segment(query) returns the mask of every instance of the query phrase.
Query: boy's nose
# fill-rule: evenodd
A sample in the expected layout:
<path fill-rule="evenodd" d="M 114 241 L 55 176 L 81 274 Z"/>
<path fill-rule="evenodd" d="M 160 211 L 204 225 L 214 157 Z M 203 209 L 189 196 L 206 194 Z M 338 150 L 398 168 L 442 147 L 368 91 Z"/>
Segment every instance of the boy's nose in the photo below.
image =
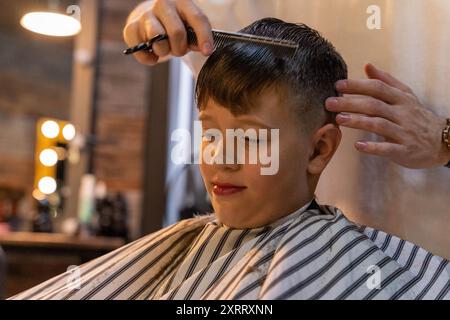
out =
<path fill-rule="evenodd" d="M 221 139 L 221 140 L 217 142 L 214 152 L 214 160 L 213 165 L 219 170 L 231 170 L 235 171 L 240 169 L 241 167 L 240 161 L 237 160 L 239 156 L 235 146 L 234 150 L 227 150 L 226 145 L 225 139 Z"/>

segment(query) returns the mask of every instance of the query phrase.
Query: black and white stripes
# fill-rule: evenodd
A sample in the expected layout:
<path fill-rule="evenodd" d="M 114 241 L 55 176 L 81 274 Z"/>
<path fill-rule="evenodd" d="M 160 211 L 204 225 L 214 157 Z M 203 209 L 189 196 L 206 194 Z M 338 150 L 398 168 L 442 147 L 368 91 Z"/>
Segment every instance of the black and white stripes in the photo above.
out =
<path fill-rule="evenodd" d="M 337 208 L 318 205 L 313 201 L 297 211 L 271 225 L 256 229 L 237 230 L 220 225 L 212 215 L 185 220 L 134 242 L 111 253 L 81 266 L 81 284 L 79 288 L 68 286 L 69 274 L 63 274 L 16 296 L 12 299 L 450 299 L 450 267 L 447 260 L 434 255 L 411 243 L 377 230 L 352 224 Z M 377 269 L 379 284 L 375 289 L 368 284 L 375 276 L 368 270 Z"/>

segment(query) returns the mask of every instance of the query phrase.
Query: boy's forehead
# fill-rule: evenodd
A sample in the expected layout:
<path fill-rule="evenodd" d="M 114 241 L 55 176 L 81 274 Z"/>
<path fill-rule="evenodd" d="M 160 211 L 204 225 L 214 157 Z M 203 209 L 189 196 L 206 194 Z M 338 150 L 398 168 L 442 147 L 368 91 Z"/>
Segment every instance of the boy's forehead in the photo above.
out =
<path fill-rule="evenodd" d="M 291 122 L 295 123 L 296 118 L 294 116 L 286 102 L 274 91 L 266 91 L 255 97 L 250 106 L 247 106 L 243 108 L 238 108 L 217 102 L 214 98 L 208 97 L 204 106 L 199 113 L 199 120 L 210 120 L 218 122 L 234 121 L 261 124 L 266 127 L 271 128 L 281 128 L 281 126 L 285 127 Z M 242 112 L 235 112 L 236 109 Z"/>
<path fill-rule="evenodd" d="M 265 90 L 260 93 L 255 94 L 245 100 L 242 105 L 233 105 L 227 101 L 219 102 L 214 97 L 208 96 L 201 110 L 203 112 L 211 112 L 220 109 L 225 109 L 235 116 L 252 115 L 272 114 L 276 111 L 278 113 L 286 108 L 286 103 L 279 93 L 274 90 Z"/>

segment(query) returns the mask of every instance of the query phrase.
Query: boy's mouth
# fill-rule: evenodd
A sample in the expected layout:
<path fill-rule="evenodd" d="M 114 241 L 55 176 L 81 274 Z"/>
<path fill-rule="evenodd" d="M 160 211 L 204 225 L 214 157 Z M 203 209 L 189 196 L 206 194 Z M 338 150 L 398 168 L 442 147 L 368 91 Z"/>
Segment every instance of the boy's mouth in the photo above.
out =
<path fill-rule="evenodd" d="M 244 190 L 246 188 L 245 186 L 241 186 L 235 185 L 229 183 L 213 182 L 212 185 L 213 186 L 212 190 L 215 195 L 223 196 L 228 195 L 234 194 Z"/>

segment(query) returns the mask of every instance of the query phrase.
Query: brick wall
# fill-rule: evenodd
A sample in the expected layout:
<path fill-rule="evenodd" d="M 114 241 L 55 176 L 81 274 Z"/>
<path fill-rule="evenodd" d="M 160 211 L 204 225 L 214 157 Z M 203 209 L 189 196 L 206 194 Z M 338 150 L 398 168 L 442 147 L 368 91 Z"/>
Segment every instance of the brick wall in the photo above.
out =
<path fill-rule="evenodd" d="M 13 186 L 26 189 L 30 195 L 33 182 L 33 172 L 35 129 L 36 120 L 41 116 L 48 116 L 67 120 L 69 113 L 73 40 L 57 40 L 33 34 L 20 28 L 16 29 L 6 24 L 0 24 L 0 43 L 9 43 L 0 50 L 0 185 Z M 143 162 L 144 128 L 146 118 L 146 100 L 148 68 L 140 65 L 131 57 L 126 57 L 121 53 L 125 46 L 122 37 L 122 30 L 129 12 L 141 1 L 104 0 L 100 1 L 101 11 L 99 42 L 99 62 L 96 99 L 97 111 L 96 133 L 98 140 L 102 142 L 95 147 L 94 154 L 95 172 L 98 178 L 106 182 L 109 189 L 113 191 L 124 191 L 129 202 L 132 213 L 130 220 L 133 238 L 137 236 L 140 219 Z"/>
<path fill-rule="evenodd" d="M 94 158 L 95 172 L 98 178 L 106 182 L 107 187 L 111 190 L 125 192 L 131 211 L 130 223 L 133 237 L 138 236 L 138 232 L 140 219 L 144 140 L 144 127 L 146 119 L 146 94 L 148 87 L 148 68 L 137 63 L 132 57 L 125 56 L 121 53 L 125 46 L 122 37 L 122 30 L 129 12 L 141 1 L 106 0 L 102 1 L 101 12 L 101 23 L 99 33 L 100 59 L 98 81 L 96 134 L 98 139 L 104 142 L 96 146 Z"/>

